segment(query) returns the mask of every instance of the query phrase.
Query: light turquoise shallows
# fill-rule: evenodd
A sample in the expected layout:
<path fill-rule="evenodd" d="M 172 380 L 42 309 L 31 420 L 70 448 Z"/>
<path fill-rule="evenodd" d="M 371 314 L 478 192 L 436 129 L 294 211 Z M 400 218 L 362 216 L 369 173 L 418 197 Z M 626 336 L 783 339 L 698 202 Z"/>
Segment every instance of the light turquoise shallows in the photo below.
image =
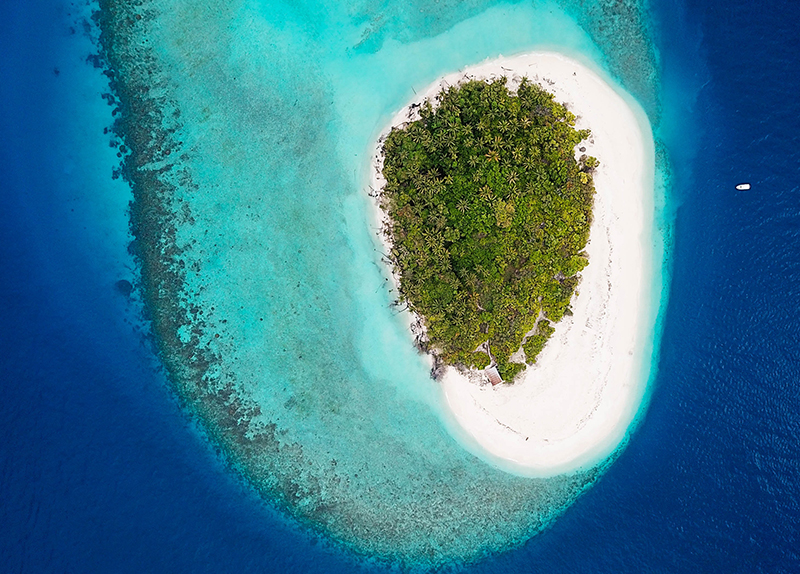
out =
<path fill-rule="evenodd" d="M 489 6 L 489 2 L 348 2 L 144 0 L 148 10 L 146 40 L 165 100 L 180 111 L 173 139 L 182 152 L 179 168 L 166 175 L 178 186 L 168 205 L 175 213 L 175 241 L 185 282 L 179 305 L 204 311 L 195 323 L 162 329 L 177 389 L 192 387 L 187 393 L 211 435 L 260 491 L 275 497 L 295 515 L 357 551 L 416 565 L 469 560 L 521 543 L 549 522 L 597 476 L 598 468 L 567 477 L 533 480 L 503 472 L 467 453 L 453 436 L 424 359 L 417 354 L 394 307 L 376 245 L 365 189 L 371 143 L 395 111 L 438 76 L 497 55 L 552 48 L 623 75 L 642 94 L 653 93 L 652 58 L 641 25 L 627 11 L 608 21 L 620 33 L 637 33 L 624 52 L 613 41 L 599 47 L 578 25 L 604 13 L 603 3 L 588 3 L 583 11 L 550 3 Z M 203 393 L 224 393 L 233 416 L 250 424 L 243 434 L 222 426 L 203 408 Z M 180 347 L 191 345 L 216 358 L 204 368 L 201 385 L 176 368 Z M 595 39 L 601 43 L 615 35 L 595 30 Z"/>

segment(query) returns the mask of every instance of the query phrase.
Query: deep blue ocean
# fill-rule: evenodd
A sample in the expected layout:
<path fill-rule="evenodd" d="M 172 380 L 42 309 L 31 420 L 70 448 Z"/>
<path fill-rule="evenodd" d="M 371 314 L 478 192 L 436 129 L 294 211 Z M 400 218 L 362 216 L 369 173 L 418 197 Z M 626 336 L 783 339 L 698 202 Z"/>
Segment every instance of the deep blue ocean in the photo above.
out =
<path fill-rule="evenodd" d="M 0 572 L 384 572 L 387 568 L 357 560 L 271 509 L 217 454 L 171 392 L 141 318 L 141 303 L 128 288 L 138 272 L 128 252 L 107 245 L 126 245 L 126 185 L 86 159 L 105 154 L 112 164 L 117 147 L 111 134 L 101 135 L 108 117 L 67 117 L 75 110 L 89 110 L 105 88 L 98 68 L 64 57 L 70 50 L 92 54 L 92 45 L 80 29 L 69 30 L 68 0 L 4 1 L 0 7 L 0 493 Z M 664 318 L 660 362 L 648 409 L 626 449 L 605 475 L 545 531 L 521 547 L 466 568 L 470 572 L 609 572 L 800 572 L 800 135 L 799 4 L 734 0 L 653 0 L 650 15 L 661 60 L 663 89 L 674 130 L 664 134 L 673 162 L 672 197 L 677 208 L 672 243 L 670 299 Z M 101 143 L 88 155 L 63 143 L 85 140 Z M 741 181 L 753 184 L 749 192 L 734 189 Z M 77 94 L 69 82 L 86 88 Z"/>

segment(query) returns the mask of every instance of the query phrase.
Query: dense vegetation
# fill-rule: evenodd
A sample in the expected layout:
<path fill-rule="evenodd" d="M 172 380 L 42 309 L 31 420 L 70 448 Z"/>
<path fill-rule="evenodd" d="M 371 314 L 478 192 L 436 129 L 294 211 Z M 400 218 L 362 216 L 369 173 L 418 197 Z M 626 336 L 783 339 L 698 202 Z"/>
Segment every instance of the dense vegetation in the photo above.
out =
<path fill-rule="evenodd" d="M 391 131 L 383 145 L 385 186 L 381 202 L 391 218 L 392 262 L 401 273 L 400 298 L 425 319 L 429 348 L 446 363 L 481 368 L 489 364 L 490 356 L 476 349 L 486 341 L 502 377 L 509 382 L 525 365 L 508 360 L 522 345 L 528 363 L 532 363 L 553 331 L 551 323 L 570 313 L 569 302 L 579 279 L 576 275 L 588 263 L 583 250 L 588 239 L 594 190 L 591 173 L 597 162 L 590 156 L 575 160 L 575 148 L 590 132 L 574 128 L 575 116 L 540 87 L 524 79 L 515 94 L 509 91 L 504 78 L 492 82 L 470 81 L 440 92 L 435 106 L 428 101 L 419 108 L 420 119 Z"/>

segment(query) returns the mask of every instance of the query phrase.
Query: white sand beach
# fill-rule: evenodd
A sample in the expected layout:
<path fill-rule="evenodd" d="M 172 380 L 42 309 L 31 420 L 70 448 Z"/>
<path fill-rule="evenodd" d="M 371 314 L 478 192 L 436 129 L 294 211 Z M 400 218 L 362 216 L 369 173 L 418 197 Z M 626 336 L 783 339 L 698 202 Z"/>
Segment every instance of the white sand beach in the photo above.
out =
<path fill-rule="evenodd" d="M 654 151 L 650 129 L 642 112 L 637 116 L 626 101 L 591 69 L 571 59 L 551 52 L 537 52 L 509 58 L 498 58 L 444 77 L 425 90 L 392 120 L 392 127 L 414 118 L 411 106 L 464 79 L 506 76 L 513 87 L 524 76 L 544 87 L 577 116 L 576 128 L 590 128 L 593 136 L 583 145 L 585 152 L 601 161 L 594 176 L 596 188 L 594 215 L 587 252 L 590 258 L 572 302 L 573 316 L 562 320 L 534 366 L 528 368 L 513 385 L 479 385 L 449 366 L 441 381 L 442 396 L 471 443 L 471 450 L 508 468 L 528 475 L 549 476 L 593 465 L 611 454 L 621 443 L 637 412 L 647 384 L 656 302 L 651 300 L 653 273 L 653 192 Z M 380 158 L 375 156 L 371 186 L 378 190 L 382 185 Z"/>

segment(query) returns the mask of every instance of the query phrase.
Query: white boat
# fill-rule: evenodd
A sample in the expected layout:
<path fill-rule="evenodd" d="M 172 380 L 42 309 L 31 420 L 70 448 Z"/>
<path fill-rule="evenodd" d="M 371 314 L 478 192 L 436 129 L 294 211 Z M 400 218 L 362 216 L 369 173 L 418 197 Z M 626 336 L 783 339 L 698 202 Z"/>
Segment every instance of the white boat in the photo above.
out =
<path fill-rule="evenodd" d="M 736 189 L 739 190 L 749 190 L 752 188 L 751 187 L 750 183 L 743 183 L 736 185 Z"/>

